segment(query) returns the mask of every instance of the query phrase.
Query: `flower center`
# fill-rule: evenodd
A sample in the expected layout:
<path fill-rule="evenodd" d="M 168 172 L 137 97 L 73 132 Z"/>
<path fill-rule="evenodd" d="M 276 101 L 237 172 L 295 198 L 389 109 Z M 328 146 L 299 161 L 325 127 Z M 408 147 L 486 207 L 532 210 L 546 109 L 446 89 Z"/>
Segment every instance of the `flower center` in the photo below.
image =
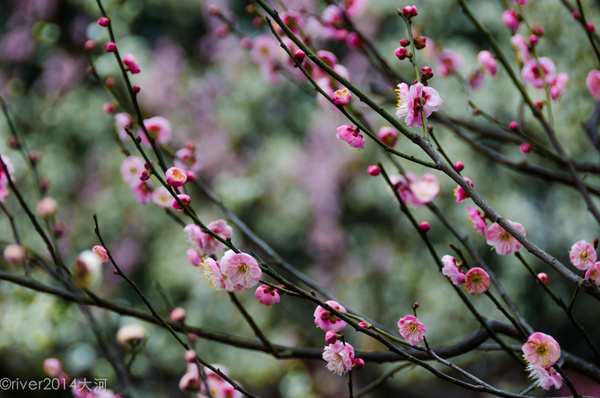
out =
<path fill-rule="evenodd" d="M 540 355 L 545 356 L 548 352 L 548 350 L 546 346 L 545 345 L 541 345 L 536 348 L 536 352 Z"/>

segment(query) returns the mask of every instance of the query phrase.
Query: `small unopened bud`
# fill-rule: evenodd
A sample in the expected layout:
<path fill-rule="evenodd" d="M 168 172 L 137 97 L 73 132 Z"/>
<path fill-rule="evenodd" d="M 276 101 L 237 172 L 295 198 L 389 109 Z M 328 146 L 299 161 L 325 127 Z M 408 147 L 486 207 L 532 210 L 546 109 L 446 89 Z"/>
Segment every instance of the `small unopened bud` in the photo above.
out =
<path fill-rule="evenodd" d="M 510 130 L 515 131 L 513 132 L 518 132 L 520 128 L 519 129 L 519 124 L 515 121 L 511 121 L 508 126 Z"/>
<path fill-rule="evenodd" d="M 151 176 L 150 172 L 147 170 L 143 170 L 139 172 L 138 178 L 142 181 L 147 181 Z"/>
<path fill-rule="evenodd" d="M 7 142 L 7 146 L 12 149 L 18 149 L 21 147 L 20 140 L 15 136 L 10 136 Z"/>
<path fill-rule="evenodd" d="M 413 5 L 414 6 L 407 6 L 402 9 L 402 13 L 406 18 L 410 20 L 412 18 L 418 15 L 418 11 L 417 7 Z"/>
<path fill-rule="evenodd" d="M 3 252 L 3 258 L 9 265 L 14 266 L 22 266 L 26 255 L 26 251 L 24 247 L 18 244 L 12 243 L 7 245 Z"/>
<path fill-rule="evenodd" d="M 481 110 L 478 108 L 474 108 L 473 111 L 473 115 L 476 116 L 480 115 L 481 114 Z"/>
<path fill-rule="evenodd" d="M 354 358 L 352 362 L 352 367 L 358 371 L 362 370 L 364 368 L 365 364 L 364 360 L 360 358 Z"/>
<path fill-rule="evenodd" d="M 415 302 L 412 306 L 413 309 L 415 309 L 419 308 L 420 305 L 419 302 Z"/>
<path fill-rule="evenodd" d="M 395 147 L 396 144 L 399 137 L 399 134 L 397 130 L 391 127 L 385 126 L 379 130 L 378 134 L 378 138 L 391 148 Z"/>
<path fill-rule="evenodd" d="M 348 45 L 354 48 L 361 48 L 363 43 L 361 37 L 355 32 L 349 32 L 346 38 L 346 43 L 347 41 Z"/>
<path fill-rule="evenodd" d="M 597 239 L 596 237 L 593 241 L 593 245 L 595 249 L 598 249 L 599 243 L 598 237 Z"/>
<path fill-rule="evenodd" d="M 141 136 L 137 136 L 135 139 L 138 144 L 141 143 L 142 139 Z"/>
<path fill-rule="evenodd" d="M 337 336 L 336 332 L 332 331 L 328 331 L 325 336 L 325 342 L 328 344 L 334 344 L 337 340 Z"/>
<path fill-rule="evenodd" d="M 149 166 L 151 165 L 153 166 L 154 165 L 152 161 L 150 161 L 150 165 L 146 162 L 144 162 L 144 167 L 146 170 L 150 170 L 151 167 Z"/>
<path fill-rule="evenodd" d="M 117 110 L 118 106 L 118 104 L 108 102 L 104 104 L 103 109 L 105 113 L 110 114 Z"/>
<path fill-rule="evenodd" d="M 263 17 L 257 16 L 253 18 L 252 23 L 254 27 L 261 27 L 264 23 Z"/>
<path fill-rule="evenodd" d="M 57 208 L 57 202 L 53 198 L 49 197 L 45 197 L 39 201 L 36 207 L 36 212 L 39 216 L 44 217 L 48 217 L 52 215 L 56 212 Z"/>
<path fill-rule="evenodd" d="M 195 362 L 197 358 L 197 355 L 195 351 L 191 349 L 189 350 L 187 350 L 184 355 L 184 360 L 189 363 Z"/>
<path fill-rule="evenodd" d="M 531 152 L 532 148 L 531 144 L 528 142 L 523 142 L 520 146 L 520 151 L 524 154 L 528 154 Z"/>
<path fill-rule="evenodd" d="M 195 333 L 191 332 L 189 334 L 188 332 L 188 337 L 192 343 L 193 343 L 197 342 L 198 338 L 198 337 Z"/>
<path fill-rule="evenodd" d="M 427 80 L 431 79 L 434 75 L 434 73 L 431 67 L 426 66 L 422 68 L 421 71 L 420 75 L 422 80 Z"/>
<path fill-rule="evenodd" d="M 529 36 L 530 43 L 533 45 L 536 45 L 539 41 L 539 37 L 536 35 L 533 34 Z"/>
<path fill-rule="evenodd" d="M 175 322 L 183 323 L 185 321 L 186 317 L 186 311 L 181 307 L 176 307 L 171 311 L 170 315 L 170 319 Z"/>
<path fill-rule="evenodd" d="M 208 13 L 211 15 L 216 15 L 220 14 L 220 10 L 219 6 L 215 4 L 212 4 L 208 6 Z"/>
<path fill-rule="evenodd" d="M 545 32 L 543 28 L 539 25 L 534 25 L 532 28 L 532 33 L 537 36 L 540 37 L 544 36 Z"/>
<path fill-rule="evenodd" d="M 109 42 L 105 43 L 105 48 L 107 52 L 115 52 L 117 48 L 116 43 L 112 42 Z"/>
<path fill-rule="evenodd" d="M 543 101 L 535 101 L 534 104 L 538 109 L 542 110 L 545 104 L 545 102 Z"/>
<path fill-rule="evenodd" d="M 133 92 L 136 94 L 140 92 L 141 91 L 141 87 L 138 85 L 134 85 L 132 88 Z"/>
<path fill-rule="evenodd" d="M 370 327 L 368 323 L 364 321 L 360 321 L 358 325 L 363 328 L 368 328 Z"/>
<path fill-rule="evenodd" d="M 185 194 L 179 194 L 177 196 L 182 203 L 186 206 L 188 206 L 189 205 L 191 200 L 189 196 Z M 184 210 L 176 199 L 172 199 L 171 207 L 175 210 L 179 211 L 183 211 Z"/>
<path fill-rule="evenodd" d="M 65 235 L 67 231 L 67 227 L 65 223 L 59 222 L 57 223 L 56 223 L 53 229 L 53 234 L 56 238 L 60 238 L 64 236 Z"/>
<path fill-rule="evenodd" d="M 588 22 L 586 26 L 586 29 L 591 32 L 593 32 L 595 29 L 595 27 L 594 23 L 590 22 Z"/>
<path fill-rule="evenodd" d="M 300 50 L 298 50 L 294 53 L 294 57 L 298 63 L 302 63 L 304 60 L 306 55 L 304 51 Z"/>
<path fill-rule="evenodd" d="M 230 30 L 228 26 L 226 25 L 220 25 L 215 29 L 215 33 L 218 38 L 225 38 L 230 32 Z"/>
<path fill-rule="evenodd" d="M 410 40 L 406 38 L 404 38 L 400 40 L 400 45 L 403 47 L 408 47 L 410 44 Z"/>
<path fill-rule="evenodd" d="M 376 176 L 380 175 L 380 170 L 379 166 L 375 165 L 369 165 L 367 169 L 368 174 L 372 176 Z"/>
<path fill-rule="evenodd" d="M 464 168 L 465 167 L 463 162 L 462 161 L 458 161 L 454 163 L 454 168 L 457 172 L 461 172 Z"/>
<path fill-rule="evenodd" d="M 89 53 L 90 52 L 92 52 L 96 46 L 97 43 L 95 41 L 91 40 L 87 40 L 84 44 L 84 50 Z"/>
<path fill-rule="evenodd" d="M 50 180 L 45 177 L 43 177 L 38 181 L 38 185 L 41 190 L 43 193 L 47 193 L 49 190 L 51 186 L 51 184 Z"/>
<path fill-rule="evenodd" d="M 430 223 L 426 221 L 422 221 L 419 226 L 420 230 L 424 232 L 428 232 L 430 229 Z"/>
<path fill-rule="evenodd" d="M 539 283 L 540 281 L 546 285 L 549 285 L 549 278 L 547 274 L 542 272 L 543 273 L 538 273 L 537 278 L 539 279 L 535 282 Z"/>
<path fill-rule="evenodd" d="M 240 41 L 240 46 L 242 49 L 249 50 L 253 48 L 253 44 L 252 39 L 251 39 L 248 37 L 243 37 Z"/>
<path fill-rule="evenodd" d="M 122 327 L 117 333 L 116 338 L 117 343 L 123 347 L 128 349 L 132 349 L 140 345 L 147 337 L 147 333 L 145 329 L 141 325 L 137 324 L 133 324 Z"/>
<path fill-rule="evenodd" d="M 422 36 L 418 36 L 414 38 L 414 45 L 417 50 L 420 50 L 425 48 L 426 46 L 426 38 Z"/>
<path fill-rule="evenodd" d="M 573 11 L 572 13 L 572 17 L 576 20 L 579 20 L 581 18 L 581 14 L 577 11 Z"/>
<path fill-rule="evenodd" d="M 394 52 L 398 59 L 403 60 L 408 56 L 408 51 L 406 47 L 398 47 Z"/>
<path fill-rule="evenodd" d="M 194 181 L 196 180 L 196 176 L 195 172 L 191 170 L 188 170 L 186 171 L 187 181 Z"/>
<path fill-rule="evenodd" d="M 41 154 L 37 151 L 31 151 L 28 155 L 28 157 L 29 161 L 32 166 L 36 166 L 39 162 L 41 159 Z"/>
<path fill-rule="evenodd" d="M 106 87 L 110 89 L 111 88 L 115 87 L 116 83 L 116 81 L 115 79 L 111 77 L 107 77 L 104 82 Z"/>
<path fill-rule="evenodd" d="M 110 23 L 110 22 L 109 18 L 105 17 L 102 17 L 98 19 L 98 25 L 102 26 L 103 27 L 107 27 Z"/>

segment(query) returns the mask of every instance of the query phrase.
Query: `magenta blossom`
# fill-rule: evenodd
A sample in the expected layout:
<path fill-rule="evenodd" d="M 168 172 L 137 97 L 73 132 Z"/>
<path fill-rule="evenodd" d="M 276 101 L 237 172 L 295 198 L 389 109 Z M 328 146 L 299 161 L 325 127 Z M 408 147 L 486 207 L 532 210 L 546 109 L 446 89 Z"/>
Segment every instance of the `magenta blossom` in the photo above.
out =
<path fill-rule="evenodd" d="M 444 265 L 442 269 L 442 274 L 450 278 L 453 284 L 457 286 L 462 286 L 465 282 L 465 276 L 464 272 L 460 269 L 456 260 L 453 256 L 449 255 L 444 255 L 441 260 Z"/>
<path fill-rule="evenodd" d="M 586 79 L 586 84 L 588 89 L 596 101 L 600 101 L 600 70 L 591 70 L 588 75 Z"/>
<path fill-rule="evenodd" d="M 471 222 L 476 232 L 480 233 L 485 235 L 487 228 L 487 222 L 478 209 L 468 206 L 467 211 L 468 218 Z"/>
<path fill-rule="evenodd" d="M 514 31 L 518 31 L 520 23 L 519 18 L 519 17 L 516 11 L 511 9 L 508 9 L 503 12 L 502 16 L 502 20 L 505 25 L 510 29 Z"/>
<path fill-rule="evenodd" d="M 123 57 L 123 63 L 129 71 L 133 74 L 137 74 L 141 72 L 141 70 L 138 63 L 135 59 L 132 54 L 128 54 Z"/>
<path fill-rule="evenodd" d="M 253 257 L 246 253 L 236 253 L 232 250 L 228 250 L 221 259 L 220 264 L 221 274 L 228 279 L 236 290 L 245 290 L 254 286 L 259 282 L 262 276 L 262 272 L 257 262 Z"/>
<path fill-rule="evenodd" d="M 315 324 L 324 331 L 329 331 L 338 332 L 345 328 L 347 324 L 346 322 L 324 308 L 319 305 L 315 310 L 313 315 L 315 318 Z M 325 303 L 339 311 L 345 313 L 347 312 L 345 308 L 335 301 L 330 300 Z"/>
<path fill-rule="evenodd" d="M 521 72 L 521 77 L 524 82 L 531 83 L 534 87 L 539 89 L 544 87 L 544 82 L 549 85 L 554 81 L 556 66 L 550 58 L 546 57 L 540 57 L 539 62 L 534 58 L 528 60 L 524 65 Z M 539 67 L 539 66 L 541 66 L 543 77 Z"/>
<path fill-rule="evenodd" d="M 600 286 L 600 262 L 596 262 L 589 268 L 588 268 L 585 274 L 585 279 L 590 279 L 594 281 L 597 286 Z"/>
<path fill-rule="evenodd" d="M 215 291 L 220 291 L 225 290 L 230 292 L 233 291 L 233 287 L 230 282 L 221 272 L 221 268 L 219 262 L 216 261 L 209 257 L 207 257 L 201 264 L 203 273 L 205 277 L 209 282 Z"/>
<path fill-rule="evenodd" d="M 487 244 L 493 247 L 499 255 L 513 254 L 521 250 L 522 244 L 518 241 L 509 233 L 497 223 L 493 223 L 487 230 L 485 235 Z M 520 223 L 507 220 L 512 226 L 524 235 L 526 235 L 525 229 Z"/>
<path fill-rule="evenodd" d="M 589 243 L 584 240 L 582 240 L 575 243 L 571 248 L 569 253 L 570 261 L 577 269 L 585 271 L 591 267 L 597 260 L 597 256 L 596 251 L 593 245 Z"/>
<path fill-rule="evenodd" d="M 194 224 L 188 224 L 183 230 L 187 235 L 188 241 L 192 247 L 208 256 L 214 255 L 214 254 L 226 247 L 223 243 L 219 241 L 211 235 L 202 231 L 202 228 Z M 211 231 L 225 239 L 228 240 L 232 239 L 233 235 L 233 230 L 224 219 L 220 219 L 211 222 L 206 227 Z"/>
<path fill-rule="evenodd" d="M 550 95 L 552 100 L 556 101 L 564 92 L 569 82 L 569 76 L 566 72 L 562 72 L 557 74 L 555 78 L 550 85 Z"/>
<path fill-rule="evenodd" d="M 527 367 L 527 369 L 530 373 L 529 377 L 534 380 L 534 383 L 538 386 L 542 387 L 543 389 L 548 390 L 553 387 L 557 389 L 561 389 L 563 380 L 561 375 L 555 371 L 552 367 L 545 369 L 542 367 L 537 367 L 530 364 Z"/>
<path fill-rule="evenodd" d="M 143 204 L 150 202 L 152 197 L 152 185 L 150 181 L 140 181 L 138 178 L 138 181 L 130 184 L 130 188 L 132 191 L 137 202 Z"/>
<path fill-rule="evenodd" d="M 522 63 L 528 62 L 531 58 L 526 39 L 520 34 L 517 34 L 511 37 L 510 41 L 516 51 L 517 57 Z"/>
<path fill-rule="evenodd" d="M 443 101 L 436 90 L 430 87 L 426 87 L 421 83 L 414 84 L 409 88 L 406 83 L 400 83 L 396 91 L 398 94 L 398 102 L 396 110 L 396 116 L 400 118 L 405 117 L 405 123 L 410 127 L 417 126 L 422 127 L 423 125 L 421 110 L 423 110 L 426 120 L 434 111 L 438 111 Z M 421 106 L 421 99 L 424 104 Z"/>
<path fill-rule="evenodd" d="M 346 373 L 352 369 L 354 357 L 354 348 L 349 344 L 338 341 L 325 347 L 322 357 L 327 363 L 327 369 L 340 376 Z"/>
<path fill-rule="evenodd" d="M 557 362 L 561 355 L 561 349 L 559 344 L 552 336 L 539 332 L 537 332 L 530 335 L 526 343 L 522 346 L 523 356 L 532 366 L 539 367 L 546 369 L 552 366 Z"/>
<path fill-rule="evenodd" d="M 151 136 L 155 139 L 158 144 L 166 144 L 171 141 L 172 128 L 170 122 L 165 118 L 160 116 L 156 116 L 149 119 L 144 120 L 144 125 Z M 143 145 L 150 146 L 149 142 L 144 132 L 140 131 L 138 134 L 141 138 Z"/>
<path fill-rule="evenodd" d="M 269 307 L 276 303 L 280 303 L 280 296 L 278 290 L 270 286 L 263 284 L 257 288 L 255 292 L 255 296 L 258 300 L 258 302 Z"/>
<path fill-rule="evenodd" d="M 347 105 L 350 101 L 352 96 L 350 92 L 347 88 L 343 88 L 334 92 L 332 95 L 333 102 L 337 105 Z"/>
<path fill-rule="evenodd" d="M 187 181 L 187 175 L 184 170 L 177 167 L 171 167 L 165 172 L 165 176 L 166 182 L 170 185 L 174 187 L 179 187 L 184 185 Z"/>
<path fill-rule="evenodd" d="M 365 144 L 364 138 L 358 127 L 346 125 L 342 125 L 337 128 L 337 133 L 336 137 L 345 141 L 351 146 L 359 149 L 363 149 Z"/>
<path fill-rule="evenodd" d="M 485 50 L 478 53 L 477 58 L 479 64 L 482 70 L 483 71 L 491 75 L 491 76 L 495 76 L 498 72 L 499 68 L 496 59 L 490 51 Z"/>
<path fill-rule="evenodd" d="M 106 249 L 103 246 L 99 245 L 95 245 L 92 249 L 93 252 L 97 254 L 100 259 L 100 261 L 102 265 L 106 264 L 109 260 L 108 253 Z"/>
<path fill-rule="evenodd" d="M 469 198 L 469 197 L 466 191 L 462 186 L 458 185 L 456 189 L 454 191 L 454 195 L 456 199 L 456 202 L 461 202 Z M 468 182 L 471 187 L 475 186 L 474 185 L 473 181 L 469 178 L 468 177 L 464 177 L 464 179 Z"/>
<path fill-rule="evenodd" d="M 396 146 L 398 140 L 399 134 L 395 128 L 384 126 L 378 132 L 378 138 L 382 141 L 387 145 L 392 148 Z"/>
<path fill-rule="evenodd" d="M 408 315 L 399 320 L 397 324 L 399 328 L 399 332 L 406 342 L 412 346 L 414 346 L 422 342 L 426 333 L 426 326 L 415 317 L 416 316 Z"/>
<path fill-rule="evenodd" d="M 490 277 L 486 271 L 478 267 L 474 267 L 469 270 L 466 275 L 465 280 L 465 288 L 468 294 L 475 295 L 483 294 L 490 289 L 491 283 Z"/>

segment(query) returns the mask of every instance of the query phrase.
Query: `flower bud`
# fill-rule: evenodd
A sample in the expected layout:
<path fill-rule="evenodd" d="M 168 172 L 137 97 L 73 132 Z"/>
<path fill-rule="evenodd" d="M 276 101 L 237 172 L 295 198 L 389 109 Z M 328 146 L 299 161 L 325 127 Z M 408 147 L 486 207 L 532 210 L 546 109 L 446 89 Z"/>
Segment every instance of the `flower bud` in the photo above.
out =
<path fill-rule="evenodd" d="M 136 94 L 140 92 L 141 91 L 141 87 L 138 85 L 134 85 L 132 88 L 133 92 Z"/>
<path fill-rule="evenodd" d="M 549 285 L 549 278 L 547 274 L 542 272 L 543 273 L 538 273 L 537 278 L 539 279 L 535 282 L 539 284 L 540 282 L 540 281 L 546 285 Z"/>
<path fill-rule="evenodd" d="M 367 322 L 363 321 L 360 321 L 358 325 L 363 328 L 369 328 L 369 324 Z"/>
<path fill-rule="evenodd" d="M 533 45 L 536 45 L 539 41 L 539 37 L 536 35 L 533 34 L 529 36 L 530 43 Z"/>
<path fill-rule="evenodd" d="M 464 168 L 465 167 L 463 162 L 462 161 L 458 161 L 454 163 L 454 168 L 457 172 L 461 172 Z"/>
<path fill-rule="evenodd" d="M 424 221 L 420 223 L 419 227 L 421 231 L 426 232 L 430 230 L 430 223 L 426 221 Z"/>
<path fill-rule="evenodd" d="M 109 42 L 105 43 L 105 48 L 107 52 L 115 52 L 117 48 L 116 43 L 112 42 Z"/>
<path fill-rule="evenodd" d="M 406 38 L 404 38 L 400 40 L 400 45 L 403 47 L 408 47 L 410 44 L 410 40 Z"/>
<path fill-rule="evenodd" d="M 195 351 L 191 349 L 189 350 L 187 350 L 184 355 L 184 360 L 189 363 L 195 362 L 197 358 L 197 355 Z"/>
<path fill-rule="evenodd" d="M 398 59 L 403 60 L 408 56 L 408 51 L 406 47 L 398 47 L 394 52 Z"/>
<path fill-rule="evenodd" d="M 588 22 L 586 26 L 586 29 L 591 32 L 593 32 L 595 30 L 595 26 L 592 22 Z"/>
<path fill-rule="evenodd" d="M 418 15 L 418 11 L 417 7 L 413 5 L 414 6 L 407 6 L 402 9 L 402 14 L 409 20 Z"/>
<path fill-rule="evenodd" d="M 179 194 L 177 196 L 182 203 L 187 206 L 189 205 L 191 200 L 189 196 L 185 194 Z M 179 211 L 183 211 L 184 210 L 180 205 L 177 200 L 173 199 L 171 205 L 171 207 L 175 210 Z"/>
<path fill-rule="evenodd" d="M 334 344 L 337 340 L 337 336 L 336 332 L 332 331 L 328 331 L 325 336 L 325 340 L 326 344 Z"/>
<path fill-rule="evenodd" d="M 149 179 L 150 179 L 151 175 L 149 171 L 147 170 L 141 170 L 138 176 L 141 181 L 145 181 Z"/>
<path fill-rule="evenodd" d="M 387 145 L 392 148 L 396 146 L 399 135 L 398 131 L 392 127 L 384 126 L 378 132 L 378 138 L 382 141 Z"/>
<path fill-rule="evenodd" d="M 298 50 L 294 53 L 294 57 L 298 63 L 302 63 L 304 60 L 306 55 L 304 51 L 300 50 Z"/>
<path fill-rule="evenodd" d="M 105 86 L 110 89 L 111 88 L 115 87 L 116 83 L 116 81 L 115 79 L 111 77 L 107 77 L 104 82 Z"/>
<path fill-rule="evenodd" d="M 417 50 L 420 50 L 425 48 L 426 46 L 426 38 L 422 36 L 418 36 L 414 38 L 414 45 Z"/>
<path fill-rule="evenodd" d="M 208 13 L 211 15 L 216 15 L 220 14 L 220 10 L 219 6 L 215 4 L 212 4 L 208 6 Z"/>
<path fill-rule="evenodd" d="M 534 25 L 531 30 L 532 30 L 532 33 L 537 36 L 540 37 L 544 36 L 545 31 L 544 30 L 540 25 Z"/>
<path fill-rule="evenodd" d="M 36 212 L 39 216 L 43 217 L 47 217 L 51 216 L 56 213 L 57 207 L 57 202 L 53 198 L 49 197 L 45 197 L 39 201 L 36 207 Z"/>
<path fill-rule="evenodd" d="M 96 42 L 92 40 L 87 40 L 84 44 L 84 50 L 89 53 L 90 52 L 92 52 L 96 46 Z"/>
<path fill-rule="evenodd" d="M 372 176 L 376 176 L 380 175 L 380 170 L 379 166 L 375 165 L 369 165 L 367 169 L 368 174 Z"/>
<path fill-rule="evenodd" d="M 37 151 L 31 151 L 28 155 L 28 157 L 29 161 L 32 166 L 36 166 L 39 162 L 41 158 L 41 154 Z"/>
<path fill-rule="evenodd" d="M 172 310 L 170 314 L 170 318 L 173 322 L 177 322 L 181 323 L 185 322 L 186 316 L 186 311 L 181 307 L 177 307 Z"/>
<path fill-rule="evenodd" d="M 7 245 L 3 252 L 3 258 L 9 265 L 14 266 L 19 266 L 23 265 L 24 259 L 25 261 L 26 251 L 24 247 L 20 245 L 15 243 L 10 243 L 12 244 Z"/>
<path fill-rule="evenodd" d="M 520 128 L 518 123 L 515 121 L 511 121 L 509 124 L 509 129 L 515 132 L 518 132 Z"/>
<path fill-rule="evenodd" d="M 520 150 L 523 154 L 527 154 L 531 152 L 532 148 L 531 144 L 529 142 L 525 142 L 520 145 Z"/>
<path fill-rule="evenodd" d="M 109 18 L 105 17 L 102 17 L 97 20 L 98 25 L 102 26 L 103 27 L 107 27 L 110 23 L 110 22 Z"/>
<path fill-rule="evenodd" d="M 364 368 L 365 364 L 364 360 L 360 358 L 354 358 L 352 362 L 352 367 L 358 371 L 362 370 Z"/>
<path fill-rule="evenodd" d="M 53 378 L 57 378 L 62 372 L 62 366 L 61 361 L 55 358 L 48 358 L 44 360 L 43 366 L 44 370 L 49 377 Z"/>
<path fill-rule="evenodd" d="M 421 71 L 420 75 L 422 80 L 427 80 L 431 79 L 434 75 L 434 73 L 431 67 L 426 66 L 422 68 Z"/>
<path fill-rule="evenodd" d="M 348 45 L 354 48 L 359 48 L 361 47 L 363 43 L 361 37 L 355 32 L 349 32 L 346 38 L 346 43 L 347 41 Z"/>
<path fill-rule="evenodd" d="M 147 337 L 147 333 L 143 326 L 139 324 L 132 324 L 121 327 L 117 333 L 116 338 L 117 343 L 123 347 L 129 349 L 134 348 L 142 343 Z"/>
<path fill-rule="evenodd" d="M 577 11 L 573 11 L 572 13 L 572 17 L 576 20 L 579 20 L 581 18 L 581 14 Z"/>

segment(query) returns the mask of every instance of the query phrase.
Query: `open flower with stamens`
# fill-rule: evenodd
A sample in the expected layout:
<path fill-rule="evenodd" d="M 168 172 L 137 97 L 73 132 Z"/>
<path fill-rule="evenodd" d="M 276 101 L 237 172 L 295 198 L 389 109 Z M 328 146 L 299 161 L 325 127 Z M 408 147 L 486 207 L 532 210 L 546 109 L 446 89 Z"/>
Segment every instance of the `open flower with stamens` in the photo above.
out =
<path fill-rule="evenodd" d="M 444 255 L 441 260 L 444 265 L 442 269 L 442 274 L 450 278 L 453 284 L 457 286 L 463 285 L 465 282 L 465 273 L 459 268 L 456 260 L 453 256 L 449 255 Z"/>
<path fill-rule="evenodd" d="M 245 290 L 254 286 L 259 282 L 262 276 L 262 272 L 256 260 L 248 254 L 244 253 L 236 253 L 232 250 L 228 250 L 221 259 L 220 268 L 222 275 L 229 280 L 234 289 L 238 290 Z"/>
<path fill-rule="evenodd" d="M 205 277 L 209 282 L 215 291 L 220 291 L 224 290 L 229 291 L 233 291 L 233 287 L 228 279 L 221 273 L 220 264 L 216 261 L 209 257 L 207 257 L 202 264 L 202 270 Z"/>
<path fill-rule="evenodd" d="M 475 231 L 484 235 L 487 230 L 487 222 L 478 209 L 469 206 L 467 209 L 467 214 L 469 219 L 473 225 Z"/>
<path fill-rule="evenodd" d="M 396 91 L 398 94 L 398 102 L 396 110 L 396 116 L 400 118 L 405 117 L 405 123 L 412 128 L 415 124 L 420 127 L 424 126 L 421 113 L 423 110 L 426 120 L 434 111 L 438 111 L 443 101 L 436 90 L 430 87 L 426 87 L 421 83 L 416 83 L 409 88 L 406 83 L 400 83 Z"/>
<path fill-rule="evenodd" d="M 322 358 L 327 361 L 327 369 L 340 376 L 346 373 L 352 369 L 354 354 L 354 349 L 350 344 L 341 342 L 339 340 L 325 347 Z"/>
<path fill-rule="evenodd" d="M 423 342 L 426 331 L 426 326 L 421 322 L 416 317 L 411 315 L 407 315 L 398 321 L 399 332 L 406 342 L 413 346 Z"/>
<path fill-rule="evenodd" d="M 483 294 L 490 289 L 491 283 L 490 277 L 486 271 L 479 267 L 475 267 L 470 269 L 467 273 L 465 277 L 465 288 L 468 294 L 475 295 Z"/>
<path fill-rule="evenodd" d="M 596 251 L 593 245 L 589 243 L 584 240 L 582 240 L 575 243 L 571 248 L 569 253 L 570 261 L 577 269 L 585 271 L 590 268 L 597 260 L 597 256 Z"/>
<path fill-rule="evenodd" d="M 522 244 L 518 241 L 509 233 L 497 223 L 493 223 L 487 230 L 485 235 L 487 244 L 493 247 L 499 255 L 513 254 L 521 250 Z M 526 234 L 524 227 L 519 223 L 507 220 L 512 226 L 524 235 Z"/>
<path fill-rule="evenodd" d="M 540 332 L 536 332 L 530 335 L 526 343 L 522 346 L 523 356 L 532 366 L 539 367 L 546 369 L 552 366 L 557 362 L 561 355 L 561 349 L 559 343 L 551 336 Z"/>
<path fill-rule="evenodd" d="M 555 371 L 552 367 L 545 369 L 541 367 L 536 367 L 531 364 L 527 366 L 527 369 L 530 373 L 529 377 L 534 380 L 534 383 L 538 386 L 542 387 L 543 389 L 548 390 L 553 387 L 557 389 L 561 389 L 563 380 L 561 375 Z"/>
<path fill-rule="evenodd" d="M 319 306 L 315 309 L 314 314 L 315 320 L 315 324 L 324 331 L 329 331 L 338 332 L 342 330 L 346 327 L 347 323 L 323 307 Z M 347 312 L 345 308 L 335 301 L 331 300 L 325 303 L 341 312 L 345 313 Z"/>

